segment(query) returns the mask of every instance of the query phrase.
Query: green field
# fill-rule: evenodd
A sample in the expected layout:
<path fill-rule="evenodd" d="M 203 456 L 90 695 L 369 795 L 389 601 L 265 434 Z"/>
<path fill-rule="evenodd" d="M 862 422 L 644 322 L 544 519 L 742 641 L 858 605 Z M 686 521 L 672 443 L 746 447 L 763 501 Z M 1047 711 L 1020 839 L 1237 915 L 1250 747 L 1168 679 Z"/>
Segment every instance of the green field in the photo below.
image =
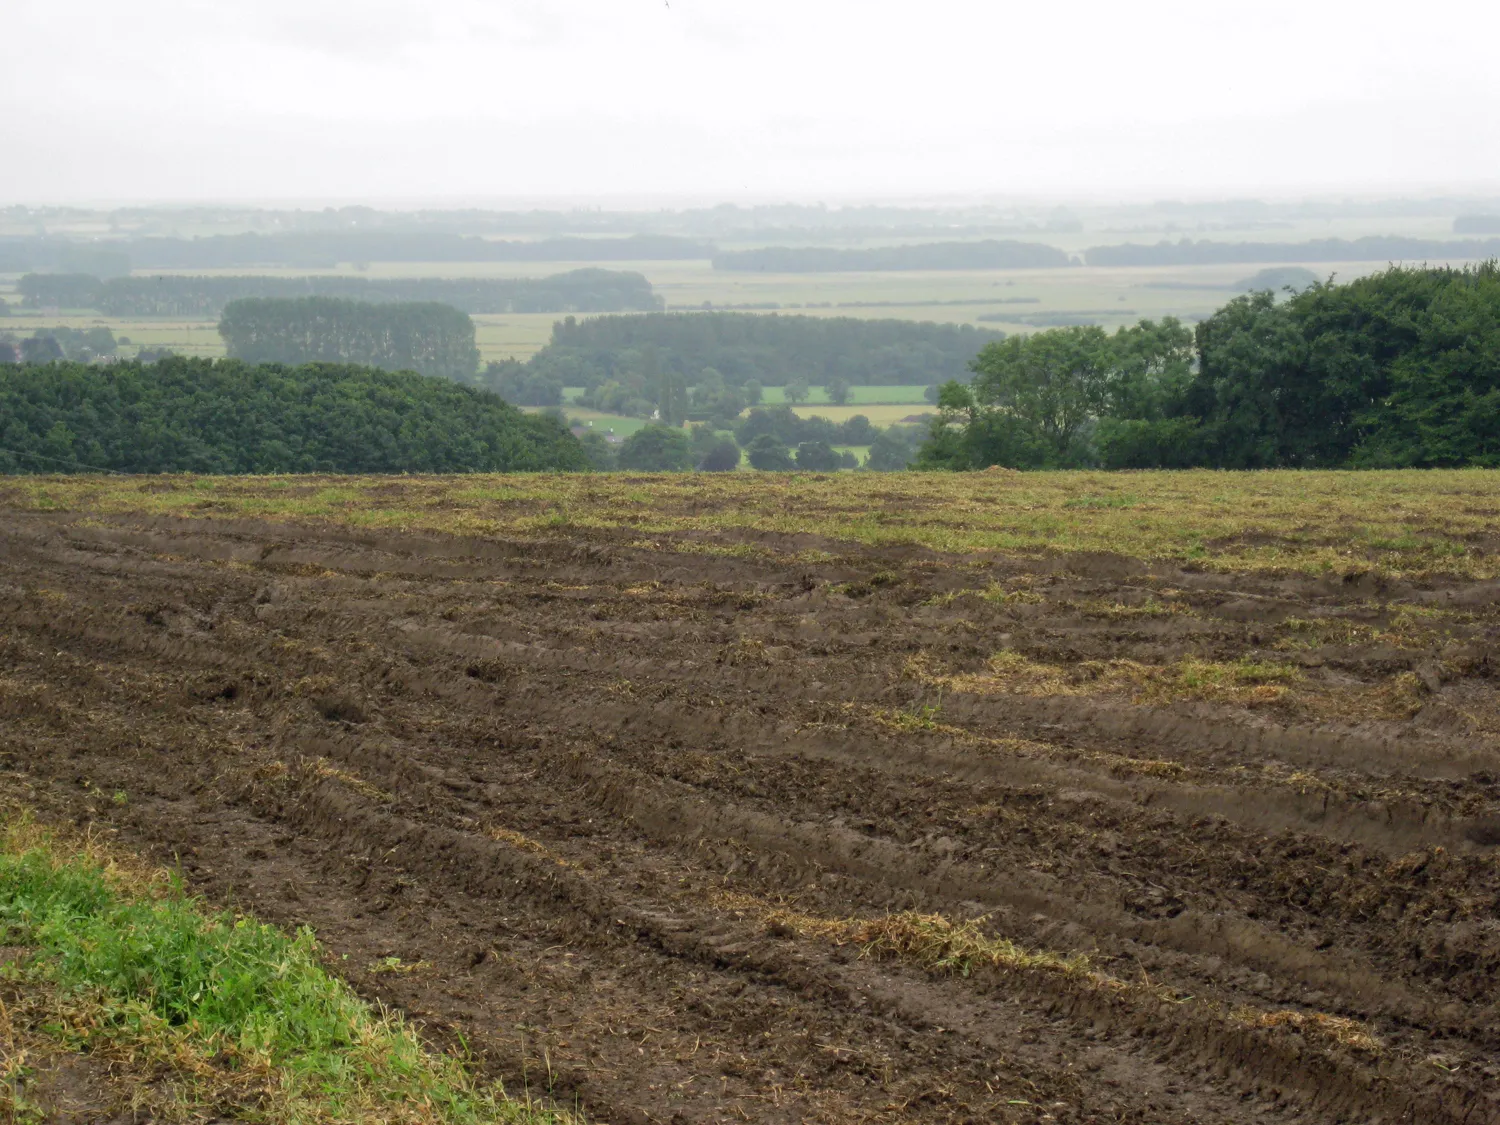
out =
<path fill-rule="evenodd" d="M 919 405 L 905 404 L 871 405 L 867 406 L 853 405 L 838 406 L 828 405 L 801 405 L 792 409 L 800 417 L 820 416 L 835 422 L 843 422 L 856 415 L 863 415 L 874 425 L 885 426 L 936 413 L 936 407 L 924 403 Z"/>
<path fill-rule="evenodd" d="M 564 408 L 566 415 L 571 419 L 580 421 L 586 424 L 592 423 L 591 428 L 607 434 L 612 433 L 620 437 L 627 437 L 650 423 L 648 419 L 611 414 L 570 405 Z M 526 412 L 537 412 L 545 408 L 525 407 Z"/>

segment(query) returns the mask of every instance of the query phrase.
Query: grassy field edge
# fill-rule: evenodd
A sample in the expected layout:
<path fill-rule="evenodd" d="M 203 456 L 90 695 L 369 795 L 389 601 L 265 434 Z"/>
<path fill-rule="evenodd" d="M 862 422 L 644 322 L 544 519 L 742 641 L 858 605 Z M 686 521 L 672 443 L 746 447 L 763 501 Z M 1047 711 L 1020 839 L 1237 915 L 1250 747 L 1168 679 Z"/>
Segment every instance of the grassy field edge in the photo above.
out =
<path fill-rule="evenodd" d="M 103 1063 L 116 1086 L 131 1090 L 132 1111 L 146 1110 L 160 1120 L 193 1120 L 207 1114 L 283 1123 L 391 1122 L 406 1125 L 576 1125 L 577 1120 L 476 1083 L 460 1059 L 429 1051 L 401 1016 L 369 1006 L 321 965 L 316 937 L 306 928 L 292 936 L 252 918 L 213 911 L 186 893 L 177 878 L 111 854 L 92 839 L 63 836 L 39 824 L 23 806 L 0 808 L 0 988 L 0 1120 L 23 1122 L 47 1120 L 46 1109 L 33 1094 L 47 1067 L 69 1053 Z"/>
<path fill-rule="evenodd" d="M 811 562 L 846 544 L 975 555 L 1053 555 L 1093 551 L 1211 569 L 1333 575 L 1500 578 L 1500 539 L 1495 532 L 1497 469 L 1354 471 L 1335 470 L 1090 472 L 549 474 L 370 477 L 312 476 L 11 477 L 0 481 L 0 509 L 89 516 L 247 518 L 387 531 L 529 538 L 597 533 L 699 553 L 745 554 L 763 550 L 761 536 L 798 535 Z"/>

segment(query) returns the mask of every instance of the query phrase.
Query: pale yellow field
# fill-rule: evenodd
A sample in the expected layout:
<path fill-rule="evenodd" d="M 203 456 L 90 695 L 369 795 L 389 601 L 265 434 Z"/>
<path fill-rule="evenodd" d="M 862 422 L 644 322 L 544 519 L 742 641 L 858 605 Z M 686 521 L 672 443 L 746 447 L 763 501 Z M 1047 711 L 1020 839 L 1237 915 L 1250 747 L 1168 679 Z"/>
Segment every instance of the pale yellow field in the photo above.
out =
<path fill-rule="evenodd" d="M 824 404 L 808 404 L 794 407 L 794 412 L 800 417 L 820 416 L 835 422 L 842 422 L 856 415 L 864 415 L 873 425 L 884 426 L 905 421 L 909 417 L 935 414 L 936 407 L 925 404 L 919 405 L 901 404 L 857 405 L 840 406 Z"/>
<path fill-rule="evenodd" d="M 344 274 L 376 278 L 419 277 L 536 277 L 582 267 L 633 270 L 645 275 L 673 310 L 699 309 L 708 301 L 716 309 L 775 303 L 784 314 L 965 323 L 1015 333 L 1042 330 L 1049 315 L 1087 318 L 1112 328 L 1149 318 L 1175 316 L 1192 321 L 1208 316 L 1236 294 L 1227 287 L 1259 270 L 1256 265 L 1138 268 L 1079 267 L 1053 270 L 908 271 L 813 274 L 739 273 L 713 270 L 708 261 L 552 263 L 373 263 L 363 271 L 350 266 L 320 271 L 285 269 L 200 271 L 206 273 L 293 276 Z M 29 314 L 0 320 L 0 330 L 29 334 L 36 326 L 106 324 L 118 335 L 192 355 L 223 354 L 213 322 L 33 316 Z M 484 362 L 513 357 L 524 361 L 545 345 L 558 314 L 475 315 L 479 348 Z M 1348 279 L 1385 268 L 1385 262 L 1303 264 L 1318 273 Z"/>

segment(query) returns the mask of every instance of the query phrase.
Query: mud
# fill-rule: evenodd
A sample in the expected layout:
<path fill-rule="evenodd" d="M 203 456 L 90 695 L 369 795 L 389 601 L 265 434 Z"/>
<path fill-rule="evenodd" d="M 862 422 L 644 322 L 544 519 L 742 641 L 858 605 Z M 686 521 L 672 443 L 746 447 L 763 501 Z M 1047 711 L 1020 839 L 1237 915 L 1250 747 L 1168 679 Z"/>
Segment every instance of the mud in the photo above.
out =
<path fill-rule="evenodd" d="M 1500 1122 L 1500 702 L 1492 672 L 1500 615 L 1493 584 L 1321 580 L 1295 575 L 1202 573 L 1099 554 L 1028 560 L 863 549 L 812 537 L 756 536 L 755 553 L 715 554 L 744 539 L 660 536 L 652 546 L 596 533 L 509 542 L 252 523 L 0 514 L 0 768 L 45 814 L 91 825 L 169 864 L 208 899 L 319 932 L 329 963 L 365 995 L 406 1011 L 439 1045 L 463 1041 L 490 1075 L 608 1122 Z M 937 962 L 840 941 L 834 922 L 934 914 L 1045 957 Z M 1124 677 L 1201 666 L 1288 669 L 1285 688 L 1144 695 Z M 985 673 L 997 651 L 1047 672 L 1030 687 Z M 829 923 L 789 927 L 777 911 Z"/>

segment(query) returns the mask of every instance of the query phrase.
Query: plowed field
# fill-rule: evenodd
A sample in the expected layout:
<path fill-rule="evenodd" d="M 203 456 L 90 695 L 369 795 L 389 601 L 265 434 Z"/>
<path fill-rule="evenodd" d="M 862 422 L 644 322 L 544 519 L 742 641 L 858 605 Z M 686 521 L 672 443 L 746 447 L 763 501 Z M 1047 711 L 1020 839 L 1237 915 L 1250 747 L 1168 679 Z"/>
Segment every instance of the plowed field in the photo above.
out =
<path fill-rule="evenodd" d="M 1061 551 L 959 553 L 775 532 L 689 540 L 598 526 L 480 536 L 123 512 L 41 511 L 16 503 L 0 514 L 0 759 L 7 781 L 47 816 L 88 824 L 182 870 L 192 890 L 281 924 L 314 926 L 336 968 L 364 994 L 412 1014 L 438 1042 L 465 1043 L 482 1070 L 606 1122 L 1405 1122 L 1500 1123 L 1500 709 L 1494 677 L 1500 582 L 1457 574 L 1308 573 Z"/>

